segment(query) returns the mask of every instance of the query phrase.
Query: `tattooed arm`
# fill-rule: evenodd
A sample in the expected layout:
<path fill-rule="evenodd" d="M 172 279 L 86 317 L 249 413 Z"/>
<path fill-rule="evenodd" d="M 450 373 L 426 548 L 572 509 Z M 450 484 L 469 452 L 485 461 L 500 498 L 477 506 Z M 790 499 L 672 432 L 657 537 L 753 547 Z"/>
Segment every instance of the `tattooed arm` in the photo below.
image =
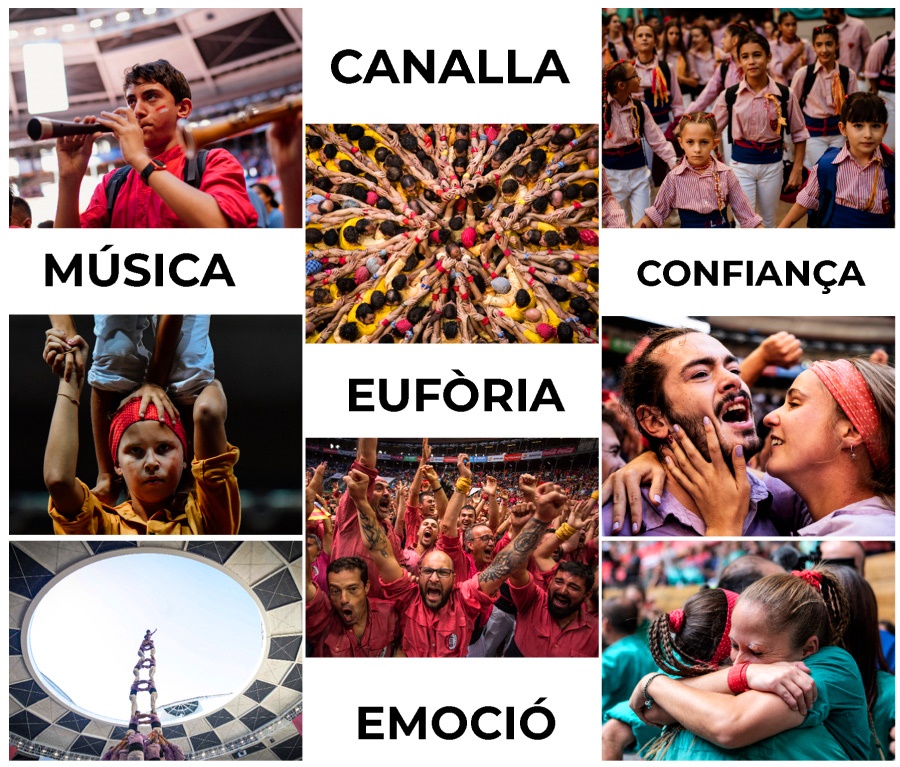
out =
<path fill-rule="evenodd" d="M 553 520 L 565 505 L 566 499 L 560 486 L 545 482 L 537 488 L 535 513 L 518 534 L 494 559 L 491 565 L 478 575 L 481 590 L 488 595 L 493 595 L 513 572 L 526 565 L 529 558 Z"/>
<path fill-rule="evenodd" d="M 362 540 L 370 551 L 382 581 L 389 584 L 399 579 L 404 572 L 397 560 L 383 528 L 366 496 L 369 482 L 368 476 L 360 471 L 351 469 L 350 473 L 343 478 L 349 493 L 357 508 Z"/>

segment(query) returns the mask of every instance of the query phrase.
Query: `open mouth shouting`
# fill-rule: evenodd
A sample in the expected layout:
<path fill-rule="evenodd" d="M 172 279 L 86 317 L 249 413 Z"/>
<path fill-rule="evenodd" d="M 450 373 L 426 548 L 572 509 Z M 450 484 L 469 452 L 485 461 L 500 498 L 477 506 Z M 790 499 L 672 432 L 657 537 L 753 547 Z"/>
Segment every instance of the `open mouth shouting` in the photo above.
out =
<path fill-rule="evenodd" d="M 752 404 L 749 398 L 743 393 L 739 393 L 727 398 L 716 407 L 716 415 L 720 423 L 727 425 L 736 430 L 741 431 L 755 427 L 752 417 Z"/>

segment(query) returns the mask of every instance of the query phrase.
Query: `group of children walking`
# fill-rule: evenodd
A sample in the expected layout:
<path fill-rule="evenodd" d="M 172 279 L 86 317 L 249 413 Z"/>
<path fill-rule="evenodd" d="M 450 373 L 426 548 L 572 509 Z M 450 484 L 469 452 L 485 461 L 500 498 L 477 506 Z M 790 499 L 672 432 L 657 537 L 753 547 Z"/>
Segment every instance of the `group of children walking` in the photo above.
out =
<path fill-rule="evenodd" d="M 634 30 L 635 59 L 610 62 L 603 72 L 603 227 L 662 227 L 675 210 L 683 228 L 730 228 L 729 208 L 741 228 L 775 228 L 779 201 L 789 194 L 797 200 L 778 226 L 787 229 L 808 214 L 808 227 L 893 227 L 894 156 L 883 144 L 889 125 L 885 98 L 879 93 L 858 92 L 857 73 L 838 62 L 840 39 L 838 27 L 828 24 L 813 29 L 812 43 L 815 59 L 800 67 L 780 53 L 777 78 L 771 75 L 773 54 L 768 38 L 738 25 L 728 25 L 722 42 L 732 58 L 718 70 L 695 102 L 695 111 L 685 113 L 678 83 L 655 52 L 653 28 L 639 24 Z M 653 155 L 670 168 L 650 206 Z M 679 159 L 666 131 L 676 139 L 684 156 Z M 793 147 L 792 161 L 787 161 L 786 144 Z"/>

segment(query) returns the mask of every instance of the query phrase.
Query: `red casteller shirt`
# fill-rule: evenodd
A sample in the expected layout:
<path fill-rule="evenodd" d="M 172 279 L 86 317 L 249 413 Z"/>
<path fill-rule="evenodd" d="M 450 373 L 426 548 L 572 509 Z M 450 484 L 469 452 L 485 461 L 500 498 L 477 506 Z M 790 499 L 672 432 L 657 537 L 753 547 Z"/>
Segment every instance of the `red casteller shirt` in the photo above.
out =
<path fill-rule="evenodd" d="M 477 577 L 455 584 L 448 601 L 439 611 L 433 611 L 425 605 L 417 582 L 409 580 L 405 573 L 397 581 L 381 584 L 386 598 L 393 601 L 400 614 L 401 637 L 401 648 L 408 657 L 465 657 L 478 615 L 486 607 L 496 601 L 496 596 L 488 596 L 480 589 Z"/>
<path fill-rule="evenodd" d="M 316 596 L 306 605 L 307 634 L 313 643 L 316 657 L 393 657 L 399 635 L 399 623 L 398 614 L 390 602 L 378 599 L 368 598 L 368 615 L 363 637 L 357 638 L 352 627 L 348 628 L 335 612 L 329 599 L 321 589 L 317 589 Z"/>
<path fill-rule="evenodd" d="M 357 556 L 366 561 L 369 571 L 370 590 L 368 598 L 383 598 L 381 583 L 377 576 L 378 571 L 370 551 L 362 539 L 360 532 L 357 507 L 346 490 L 341 498 L 333 519 L 332 562 L 340 557 Z M 398 563 L 403 561 L 402 551 L 398 537 L 390 523 L 386 521 L 381 522 Z M 377 470 L 368 468 L 355 460 L 350 467 L 365 473 L 370 479 L 367 497 L 371 500 L 373 493 L 373 483 L 378 474 Z"/>
<path fill-rule="evenodd" d="M 584 603 L 574 619 L 561 629 L 548 611 L 548 593 L 536 585 L 534 578 L 530 578 L 527 586 L 517 587 L 510 582 L 509 586 L 517 611 L 515 642 L 524 657 L 599 657 L 599 636 L 597 619 L 586 612 Z"/>
<path fill-rule="evenodd" d="M 95 190 L 87 209 L 80 216 L 81 228 L 185 228 L 186 226 L 152 188 L 141 179 L 139 172 L 132 169 L 119 191 L 110 222 L 107 212 L 106 188 L 114 171 L 107 173 Z M 226 149 L 211 149 L 208 154 L 199 190 L 214 197 L 220 209 L 233 228 L 256 227 L 257 214 L 250 201 L 242 168 L 236 159 Z M 167 171 L 182 180 L 186 158 L 181 147 L 177 145 L 155 158 L 165 163 Z"/>

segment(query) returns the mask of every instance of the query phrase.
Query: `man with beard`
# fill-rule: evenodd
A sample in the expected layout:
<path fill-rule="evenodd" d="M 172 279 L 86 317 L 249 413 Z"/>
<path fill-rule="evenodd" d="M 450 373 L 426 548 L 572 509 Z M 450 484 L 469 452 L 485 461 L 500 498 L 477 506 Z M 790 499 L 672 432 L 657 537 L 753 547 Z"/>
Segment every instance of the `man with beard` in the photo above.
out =
<path fill-rule="evenodd" d="M 397 561 L 400 561 L 402 548 L 398 537 L 388 518 L 392 510 L 391 495 L 388 482 L 379 476 L 375 467 L 377 459 L 377 438 L 360 438 L 358 442 L 357 458 L 351 465 L 350 473 L 359 472 L 368 477 L 366 499 L 375 514 Z M 333 560 L 354 555 L 365 561 L 369 569 L 374 571 L 374 565 L 369 548 L 361 538 L 357 515 L 357 508 L 348 486 L 340 500 L 333 520 L 334 528 L 332 550 Z M 382 595 L 381 585 L 376 578 L 370 585 L 370 595 L 379 599 Z"/>
<path fill-rule="evenodd" d="M 405 537 L 407 549 L 416 547 L 422 520 L 428 518 L 440 519 L 445 512 L 448 501 L 435 469 L 430 463 L 431 451 L 427 437 L 422 440 L 422 452 L 419 465 L 408 490 L 408 499 L 403 512 L 403 525 L 400 531 Z"/>
<path fill-rule="evenodd" d="M 749 389 L 742 379 L 738 360 L 715 338 L 690 328 L 669 328 L 654 335 L 642 354 L 623 370 L 622 398 L 660 461 L 667 462 L 666 450 L 682 449 L 687 438 L 713 469 L 728 468 L 728 480 L 718 482 L 713 490 L 719 493 L 715 501 L 721 509 L 729 509 L 726 520 L 713 526 L 703 519 L 693 497 L 676 481 L 667 481 L 661 493 L 655 485 L 641 491 L 641 499 L 628 497 L 632 508 L 642 507 L 642 525 L 635 521 L 627 534 L 659 536 L 720 535 L 765 536 L 788 532 L 777 528 L 770 516 L 772 498 L 765 484 L 746 470 L 746 461 L 761 448 L 753 417 L 753 407 Z M 617 534 L 622 528 L 620 520 L 613 518 L 613 502 L 603 506 L 603 535 Z M 707 444 L 707 423 L 721 446 L 711 451 Z"/>
<path fill-rule="evenodd" d="M 437 541 L 439 526 L 437 520 L 432 517 L 426 517 L 420 525 L 415 547 L 408 547 L 404 548 L 400 562 L 402 567 L 414 575 L 418 574 L 419 563 L 424 555 L 433 550 Z"/>
<path fill-rule="evenodd" d="M 492 560 L 495 541 L 494 535 L 488 525 L 477 523 L 466 529 L 463 537 L 465 554 L 470 563 L 469 572 L 474 573 L 480 573 L 488 567 Z"/>
<path fill-rule="evenodd" d="M 398 563 L 383 527 L 367 498 L 369 478 L 364 472 L 352 469 L 345 481 L 358 509 L 361 536 L 373 554 L 386 597 L 393 600 L 401 618 L 401 649 L 408 657 L 461 657 L 465 655 L 477 616 L 496 599 L 497 591 L 513 572 L 525 565 L 550 523 L 565 505 L 566 497 L 559 486 L 547 482 L 536 489 L 535 511 L 517 537 L 515 545 L 506 547 L 484 571 L 470 579 L 454 582 L 455 571 L 451 557 L 443 551 L 431 551 L 421 561 L 418 581 L 410 581 Z M 460 454 L 458 461 L 460 476 L 448 505 L 446 537 L 458 539 L 456 520 L 471 487 L 471 475 L 465 454 Z"/>
<path fill-rule="evenodd" d="M 515 645 L 524 657 L 597 657 L 599 649 L 598 619 L 587 612 L 586 601 L 593 589 L 594 575 L 590 568 L 579 562 L 565 561 L 558 566 L 545 591 L 536 584 L 535 580 L 524 568 L 513 574 L 509 582 L 513 600 L 517 610 Z"/>
<path fill-rule="evenodd" d="M 327 599 L 312 577 L 311 562 L 307 557 L 306 616 L 306 629 L 315 657 L 391 657 L 399 645 L 399 622 L 397 614 L 390 602 L 368 597 L 369 589 L 368 567 L 361 558 L 351 556 L 332 561 L 327 568 Z"/>

